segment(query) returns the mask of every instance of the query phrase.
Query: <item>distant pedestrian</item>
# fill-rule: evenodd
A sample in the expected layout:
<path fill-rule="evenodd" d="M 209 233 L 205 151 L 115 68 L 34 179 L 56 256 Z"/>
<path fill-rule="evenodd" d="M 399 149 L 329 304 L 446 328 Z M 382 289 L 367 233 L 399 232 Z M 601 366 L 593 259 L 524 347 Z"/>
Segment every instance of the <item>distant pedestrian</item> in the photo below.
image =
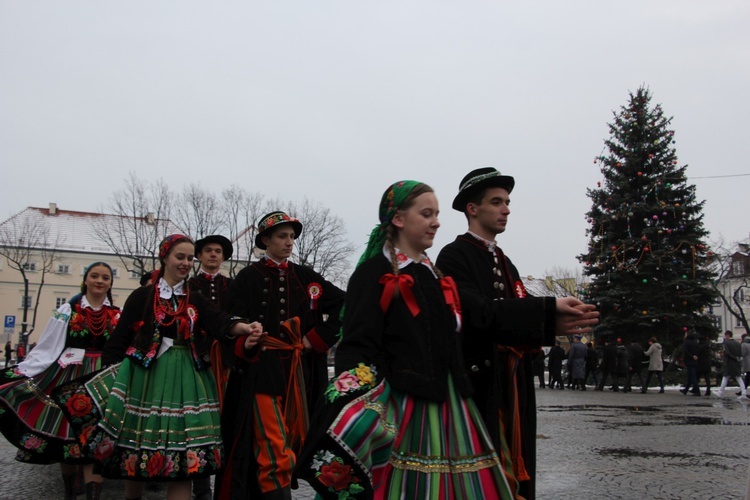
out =
<path fill-rule="evenodd" d="M 697 376 L 697 371 L 699 348 L 699 344 L 696 335 L 691 332 L 687 332 L 683 346 L 683 359 L 687 372 L 687 381 L 685 387 L 680 390 L 685 396 L 689 390 L 693 396 L 701 396 Z"/>
<path fill-rule="evenodd" d="M 584 379 L 584 385 L 588 382 L 590 374 L 593 380 L 593 384 L 595 388 L 598 384 L 597 373 L 597 369 L 599 362 L 599 355 L 598 351 L 594 347 L 593 342 L 587 342 L 586 372 Z"/>
<path fill-rule="evenodd" d="M 26 350 L 23 344 L 19 343 L 17 347 L 17 360 L 16 358 L 17 363 L 21 363 L 25 358 L 26 354 Z"/>
<path fill-rule="evenodd" d="M 610 389 L 616 392 L 619 392 L 617 380 L 617 347 L 608 339 L 604 339 L 604 347 L 602 350 L 602 359 L 600 368 L 601 376 L 596 390 L 602 391 L 606 382 L 608 377 L 611 377 L 612 385 Z"/>
<path fill-rule="evenodd" d="M 586 364 L 586 358 L 588 353 L 587 349 L 581 341 L 581 337 L 576 335 L 570 348 L 568 354 L 568 370 L 572 377 L 572 389 L 580 388 L 582 390 L 586 390 L 585 382 Z"/>
<path fill-rule="evenodd" d="M 620 338 L 618 338 L 616 347 L 617 351 L 617 376 L 618 380 L 623 377 L 624 381 L 623 392 L 630 392 L 631 388 L 629 383 L 630 365 L 630 357 L 628 349 L 625 346 Z"/>
<path fill-rule="evenodd" d="M 713 359 L 713 352 L 711 348 L 711 342 L 708 337 L 704 335 L 699 341 L 697 367 L 697 381 L 699 382 L 701 378 L 704 378 L 706 382 L 706 388 L 705 395 L 708 396 L 711 394 L 710 390 L 711 384 L 711 371 Z"/>
<path fill-rule="evenodd" d="M 649 359 L 648 373 L 645 384 L 642 387 L 641 393 L 646 393 L 652 377 L 655 374 L 659 383 L 660 389 L 659 393 L 664 393 L 664 382 L 662 374 L 663 370 L 663 366 L 662 347 L 655 337 L 651 337 L 648 342 L 649 347 L 644 354 Z"/>
<path fill-rule="evenodd" d="M 5 368 L 7 368 L 11 360 L 12 356 L 12 345 L 10 341 L 10 340 L 6 342 L 5 347 Z"/>
<path fill-rule="evenodd" d="M 630 346 L 627 347 L 629 356 L 629 369 L 627 383 L 629 390 L 632 386 L 632 382 L 635 377 L 638 377 L 638 386 L 643 387 L 643 379 L 641 374 L 645 357 L 644 351 L 641 345 L 634 341 Z"/>
<path fill-rule="evenodd" d="M 736 380 L 741 390 L 740 399 L 746 399 L 747 396 L 745 383 L 741 375 L 742 364 L 740 359 L 742 352 L 740 344 L 732 338 L 733 335 L 731 331 L 724 332 L 724 362 L 722 382 L 720 388 L 717 392 L 717 397 L 722 397 L 730 377 Z"/>
<path fill-rule="evenodd" d="M 746 335 L 743 335 L 743 339 L 741 344 L 742 366 L 742 371 L 744 374 L 744 381 L 747 388 L 750 384 L 750 336 Z"/>
<path fill-rule="evenodd" d="M 557 386 L 558 389 L 564 389 L 564 385 L 562 379 L 562 362 L 565 358 L 565 351 L 561 346 L 559 341 L 556 341 L 554 346 L 550 349 L 548 356 L 549 386 L 552 390 Z"/>
<path fill-rule="evenodd" d="M 538 353 L 534 355 L 533 362 L 533 367 L 534 377 L 539 379 L 539 388 L 545 388 L 545 363 L 546 355 L 543 349 L 540 349 Z"/>

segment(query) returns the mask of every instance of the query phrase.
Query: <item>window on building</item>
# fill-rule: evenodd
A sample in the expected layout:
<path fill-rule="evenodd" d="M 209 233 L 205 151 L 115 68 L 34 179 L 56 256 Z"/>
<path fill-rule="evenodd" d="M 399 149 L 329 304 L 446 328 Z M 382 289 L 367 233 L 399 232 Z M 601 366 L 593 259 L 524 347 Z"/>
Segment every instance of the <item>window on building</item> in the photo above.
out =
<path fill-rule="evenodd" d="M 67 302 L 67 297 L 56 297 L 55 302 L 55 308 L 57 309 L 59 308 Z"/>
<path fill-rule="evenodd" d="M 32 262 L 28 262 L 23 265 L 24 272 L 25 271 L 29 271 L 33 272 L 36 271 L 36 263 Z"/>
<path fill-rule="evenodd" d="M 129 271 L 129 277 L 132 279 L 140 279 L 140 275 L 141 276 L 139 272 L 134 270 L 130 270 L 132 271 Z"/>
<path fill-rule="evenodd" d="M 744 275 L 744 262 L 741 260 L 736 260 L 732 262 L 732 273 L 733 275 L 738 276 Z"/>
<path fill-rule="evenodd" d="M 116 278 L 120 277 L 119 269 L 114 267 L 112 269 L 112 278 Z"/>
<path fill-rule="evenodd" d="M 32 297 L 30 296 L 22 296 L 21 299 L 21 308 L 33 307 Z"/>
<path fill-rule="evenodd" d="M 66 264 L 59 264 L 57 268 L 57 273 L 60 274 L 69 274 L 70 272 L 70 266 Z"/>
<path fill-rule="evenodd" d="M 741 327 L 743 326 L 740 318 L 739 317 L 735 317 L 736 321 L 735 322 L 735 326 L 737 327 Z"/>

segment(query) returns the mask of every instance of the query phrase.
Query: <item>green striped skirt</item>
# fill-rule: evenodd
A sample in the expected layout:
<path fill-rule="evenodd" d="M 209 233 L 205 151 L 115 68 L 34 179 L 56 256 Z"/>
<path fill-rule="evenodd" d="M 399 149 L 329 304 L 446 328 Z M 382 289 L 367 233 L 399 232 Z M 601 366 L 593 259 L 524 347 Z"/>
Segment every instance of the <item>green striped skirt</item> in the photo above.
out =
<path fill-rule="evenodd" d="M 343 492 L 348 499 L 368 495 L 354 471 L 360 468 L 366 470 L 376 499 L 468 499 L 473 498 L 512 499 L 516 497 L 505 475 L 513 472 L 507 449 L 495 451 L 474 401 L 460 397 L 449 375 L 449 398 L 441 403 L 421 399 L 393 389 L 384 381 L 371 391 L 344 407 L 326 433 L 342 448 L 336 449 L 319 449 L 311 462 L 315 479 L 311 483 L 322 498 L 340 498 Z M 348 457 L 335 455 L 340 449 L 347 450 Z"/>
<path fill-rule="evenodd" d="M 142 481 L 180 481 L 213 475 L 222 466 L 223 450 L 220 432 L 219 406 L 214 378 L 210 370 L 196 371 L 188 346 L 175 345 L 165 352 L 147 369 L 127 359 L 120 364 L 106 370 L 85 383 L 86 393 L 92 400 L 92 411 L 101 416 L 96 425 L 82 430 L 87 450 L 101 466 L 100 472 L 108 478 Z"/>

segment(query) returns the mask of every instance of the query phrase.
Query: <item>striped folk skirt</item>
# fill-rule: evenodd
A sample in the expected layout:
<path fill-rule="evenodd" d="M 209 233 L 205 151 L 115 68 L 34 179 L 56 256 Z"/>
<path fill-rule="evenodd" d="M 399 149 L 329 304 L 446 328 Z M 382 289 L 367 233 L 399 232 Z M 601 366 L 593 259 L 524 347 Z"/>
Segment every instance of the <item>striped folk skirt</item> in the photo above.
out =
<path fill-rule="evenodd" d="M 165 352 L 147 369 L 126 358 L 122 363 L 104 370 L 78 387 L 71 386 L 60 396 L 62 400 L 80 395 L 90 398 L 90 412 L 79 420 L 81 437 L 85 444 L 85 448 L 102 467 L 96 470 L 108 478 L 141 481 L 182 481 L 214 475 L 223 463 L 223 450 L 220 432 L 219 408 L 215 380 L 209 369 L 197 371 L 188 346 L 175 345 Z"/>
<path fill-rule="evenodd" d="M 6 370 L 0 377 L 0 427 L 8 441 L 18 448 L 16 459 L 23 462 L 38 464 L 48 464 L 58 462 L 74 464 L 90 462 L 83 454 L 73 428 L 62 410 L 50 396 L 54 388 L 100 369 L 101 365 L 101 351 L 87 351 L 81 364 L 71 364 L 62 368 L 58 363 L 54 363 L 44 371 L 30 379 L 12 370 Z"/>
<path fill-rule="evenodd" d="M 507 450 L 495 451 L 473 400 L 461 398 L 449 377 L 449 398 L 441 403 L 420 399 L 393 389 L 384 381 L 371 391 L 347 405 L 329 428 L 328 434 L 346 450 L 350 450 L 352 457 L 337 457 L 329 450 L 319 450 L 312 462 L 318 484 L 316 488 L 323 498 L 337 498 L 343 492 L 354 498 L 363 497 L 364 491 L 347 464 L 349 459 L 368 471 L 375 499 L 430 499 L 434 500 L 479 498 L 512 499 L 516 497 L 505 475 L 513 473 Z"/>

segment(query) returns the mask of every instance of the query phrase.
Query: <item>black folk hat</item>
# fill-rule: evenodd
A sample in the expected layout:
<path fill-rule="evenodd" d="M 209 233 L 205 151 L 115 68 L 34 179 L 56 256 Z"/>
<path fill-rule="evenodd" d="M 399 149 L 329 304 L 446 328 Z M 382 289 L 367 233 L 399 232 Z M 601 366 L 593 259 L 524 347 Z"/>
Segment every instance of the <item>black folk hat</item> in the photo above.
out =
<path fill-rule="evenodd" d="M 281 211 L 276 211 L 265 215 L 259 221 L 257 225 L 258 232 L 255 238 L 255 245 L 262 250 L 266 250 L 266 245 L 262 242 L 261 237 L 267 234 L 281 224 L 291 224 L 295 233 L 295 238 L 300 236 L 303 227 L 301 222 L 297 219 L 292 217 Z"/>
<path fill-rule="evenodd" d="M 197 258 L 205 245 L 210 243 L 214 243 L 218 244 L 222 247 L 224 260 L 228 260 L 233 255 L 233 247 L 229 239 L 220 235 L 209 235 L 195 242 L 195 255 Z"/>
<path fill-rule="evenodd" d="M 503 175 L 496 169 L 492 167 L 484 167 L 472 171 L 463 178 L 459 186 L 459 191 L 452 204 L 452 208 L 460 212 L 465 212 L 467 203 L 477 193 L 487 188 L 496 187 L 504 188 L 510 193 L 512 190 L 515 182 L 513 177 Z"/>

